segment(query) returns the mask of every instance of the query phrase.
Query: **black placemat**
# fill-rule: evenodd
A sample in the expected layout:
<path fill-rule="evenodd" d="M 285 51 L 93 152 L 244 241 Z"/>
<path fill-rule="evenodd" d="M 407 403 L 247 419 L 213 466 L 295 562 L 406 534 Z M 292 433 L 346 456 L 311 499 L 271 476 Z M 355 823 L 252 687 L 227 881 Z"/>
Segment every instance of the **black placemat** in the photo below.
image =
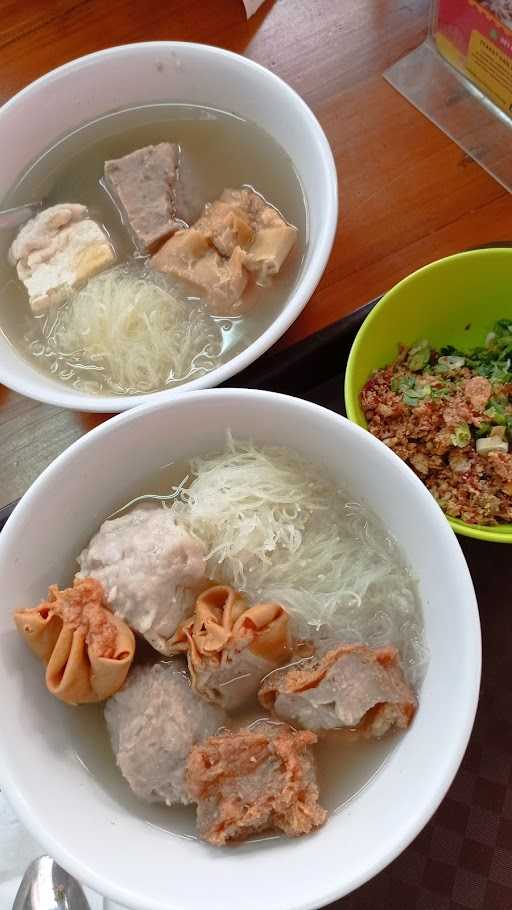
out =
<path fill-rule="evenodd" d="M 507 545 L 491 544 L 460 537 L 460 542 L 470 568 L 479 604 L 483 643 L 483 671 L 479 707 L 471 739 L 460 769 L 449 792 L 435 815 L 412 844 L 385 870 L 364 886 L 331 906 L 341 910 L 512 910 L 512 552 Z M 268 355 L 231 384 L 265 388 L 302 397 L 344 414 L 343 386 L 344 368 L 353 339 L 364 318 L 377 301 L 373 301 L 349 317 L 288 350 Z M 340 844 L 340 863 L 344 853 Z"/>

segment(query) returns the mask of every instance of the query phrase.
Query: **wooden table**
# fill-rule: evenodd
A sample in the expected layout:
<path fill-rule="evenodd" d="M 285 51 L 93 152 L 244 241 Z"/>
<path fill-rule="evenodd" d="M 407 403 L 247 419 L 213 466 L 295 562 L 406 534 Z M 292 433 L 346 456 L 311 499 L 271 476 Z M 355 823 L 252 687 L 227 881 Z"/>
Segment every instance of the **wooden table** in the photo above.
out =
<path fill-rule="evenodd" d="M 316 294 L 285 338 L 286 343 L 293 343 L 357 308 L 424 263 L 459 250 L 493 241 L 511 239 L 511 201 L 506 191 L 382 79 L 382 71 L 421 42 L 426 32 L 430 2 L 419 0 L 268 0 L 252 20 L 246 22 L 241 0 L 143 0 L 22 0 L 0 0 L 0 103 L 43 73 L 77 56 L 116 44 L 157 39 L 193 40 L 217 45 L 242 53 L 269 67 L 296 88 L 316 112 L 332 145 L 339 170 L 341 197 L 339 229 L 333 254 Z M 96 422 L 98 418 L 45 407 L 3 390 L 0 400 L 0 507 L 18 497 L 54 456 Z"/>

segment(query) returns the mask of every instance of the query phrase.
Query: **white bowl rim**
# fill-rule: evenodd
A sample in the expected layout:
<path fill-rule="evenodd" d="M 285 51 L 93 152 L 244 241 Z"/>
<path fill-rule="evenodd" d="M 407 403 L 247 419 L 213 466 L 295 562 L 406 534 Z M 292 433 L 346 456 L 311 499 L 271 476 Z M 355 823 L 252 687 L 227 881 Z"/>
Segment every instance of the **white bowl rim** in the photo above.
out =
<path fill-rule="evenodd" d="M 286 400 L 309 412 L 322 411 L 331 423 L 343 421 L 351 433 L 365 437 L 367 445 L 379 451 L 379 458 L 393 461 L 416 488 L 427 511 L 438 516 L 439 545 L 451 554 L 453 561 L 457 561 L 460 587 L 467 609 L 466 622 L 469 635 L 468 652 L 472 673 L 466 701 L 459 714 L 460 724 L 451 742 L 451 753 L 448 759 L 444 755 L 436 773 L 432 777 L 428 798 L 422 793 L 423 808 L 410 817 L 401 827 L 400 833 L 391 835 L 377 858 L 367 864 L 366 870 L 358 875 L 347 876 L 342 886 L 321 891 L 321 884 L 314 898 L 282 902 L 282 910 L 316 910 L 350 893 L 373 878 L 406 849 L 432 817 L 445 796 L 459 768 L 471 734 L 478 704 L 481 672 L 481 633 L 477 601 L 469 569 L 457 538 L 434 499 L 411 469 L 391 450 L 361 427 L 330 410 L 314 403 L 267 391 L 230 388 L 195 392 L 174 401 L 154 402 L 118 415 L 98 426 L 74 442 L 51 463 L 33 483 L 12 512 L 0 536 L 0 551 L 4 545 L 6 529 L 15 533 L 17 524 L 22 522 L 24 513 L 30 510 L 32 497 L 61 466 L 77 451 L 94 443 L 95 439 L 114 431 L 119 424 L 142 419 L 145 414 L 168 408 L 192 405 L 194 401 L 213 396 L 227 400 L 241 396 L 255 400 Z M 2 773 L 2 785 L 17 814 L 37 839 L 46 845 L 58 862 L 76 877 L 99 893 L 135 910 L 147 910 L 142 892 L 128 894 L 119 886 L 75 858 L 56 834 L 48 830 L 44 818 L 34 818 L 31 806 L 27 804 L 12 772 L 15 761 L 0 737 L 0 769 Z M 183 910 L 183 905 L 167 901 L 150 904 L 153 910 Z"/>
<path fill-rule="evenodd" d="M 318 167 L 326 184 L 326 204 L 313 259 L 305 271 L 300 275 L 282 311 L 265 331 L 246 348 L 230 360 L 205 375 L 174 389 L 168 389 L 146 394 L 120 396 L 94 395 L 67 391 L 64 385 L 60 388 L 46 383 L 45 376 L 41 373 L 41 389 L 33 379 L 27 380 L 14 377 L 0 365 L 0 383 L 23 395 L 45 403 L 76 410 L 100 413 L 117 413 L 142 404 L 168 400 L 185 392 L 209 388 L 219 385 L 250 365 L 277 342 L 298 317 L 312 296 L 323 274 L 333 246 L 338 222 L 338 182 L 335 160 L 324 130 L 310 107 L 286 81 L 266 67 L 247 57 L 222 48 L 196 42 L 162 41 L 149 41 L 118 45 L 78 57 L 46 73 L 21 90 L 0 107 L 0 126 L 3 111 L 7 111 L 21 100 L 35 94 L 40 86 L 84 64 L 142 48 L 178 51 L 187 49 L 234 60 L 280 87 L 299 110 L 317 141 Z"/>

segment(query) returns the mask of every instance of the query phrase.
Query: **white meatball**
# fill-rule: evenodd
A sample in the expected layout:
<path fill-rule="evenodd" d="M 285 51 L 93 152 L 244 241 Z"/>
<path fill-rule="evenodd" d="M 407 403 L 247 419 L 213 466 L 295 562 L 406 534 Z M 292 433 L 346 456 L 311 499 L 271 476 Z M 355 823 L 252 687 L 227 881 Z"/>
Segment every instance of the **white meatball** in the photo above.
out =
<path fill-rule="evenodd" d="M 132 671 L 123 689 L 106 702 L 105 717 L 117 763 L 132 790 L 139 798 L 151 802 L 162 802 L 168 805 L 190 802 L 185 790 L 184 775 L 187 760 L 192 747 L 216 733 L 227 720 L 223 710 L 206 702 L 193 692 L 185 672 L 176 661 L 148 666 L 139 666 Z"/>
<path fill-rule="evenodd" d="M 168 642 L 182 619 L 191 611 L 195 598 L 203 585 L 206 566 L 206 550 L 201 542 L 175 523 L 174 517 L 167 508 L 138 508 L 121 517 L 105 521 L 78 558 L 80 577 L 93 577 L 103 585 L 108 603 L 114 612 L 126 620 L 133 630 L 143 635 L 151 645 L 164 655 L 168 655 Z"/>

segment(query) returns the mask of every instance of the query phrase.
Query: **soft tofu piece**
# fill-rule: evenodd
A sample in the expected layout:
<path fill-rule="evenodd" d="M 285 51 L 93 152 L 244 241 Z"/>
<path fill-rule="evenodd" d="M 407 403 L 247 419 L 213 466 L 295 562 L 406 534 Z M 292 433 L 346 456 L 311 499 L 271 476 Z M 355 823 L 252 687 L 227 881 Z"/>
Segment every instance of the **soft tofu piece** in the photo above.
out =
<path fill-rule="evenodd" d="M 224 258 L 210 245 L 207 238 L 200 232 L 192 228 L 175 233 L 150 260 L 150 265 L 157 270 L 174 275 L 180 279 L 191 282 L 197 286 L 200 293 L 206 297 L 209 310 L 213 315 L 234 316 L 243 311 L 242 296 L 248 281 L 247 273 L 243 270 L 242 259 L 243 252 L 239 246 L 235 248 L 230 258 Z"/>
<path fill-rule="evenodd" d="M 272 711 L 278 718 L 296 726 L 316 731 L 339 729 L 352 730 L 365 737 L 380 737 L 393 727 L 404 729 L 409 725 L 416 709 L 416 698 L 403 677 L 397 650 L 391 647 L 374 650 L 362 645 L 339 645 L 323 655 L 307 659 L 302 663 L 270 673 L 259 690 L 259 699 L 263 707 Z"/>
<path fill-rule="evenodd" d="M 58 204 L 42 211 L 22 227 L 9 250 L 9 259 L 16 267 L 18 275 L 28 291 L 30 305 L 34 313 L 39 313 L 54 305 L 64 302 L 73 290 L 81 286 L 92 276 L 113 264 L 115 260 L 114 250 L 102 228 L 88 216 L 86 207 L 78 204 Z"/>
<path fill-rule="evenodd" d="M 153 146 L 146 146 L 120 158 L 105 162 L 104 171 L 106 185 L 129 225 L 136 244 L 143 251 L 152 251 L 175 231 L 185 226 L 195 215 L 197 208 L 193 201 L 194 194 L 190 170 L 183 160 L 179 146 L 174 143 L 163 142 Z"/>
<path fill-rule="evenodd" d="M 272 830 L 279 830 L 291 837 L 309 833 L 324 823 L 327 813 L 320 805 L 315 765 L 311 747 L 317 740 L 315 734 L 308 731 L 296 732 L 283 725 L 262 721 L 236 733 L 227 732 L 210 738 L 193 748 L 188 759 L 185 779 L 187 793 L 190 800 L 197 802 L 197 824 L 200 837 L 212 844 L 218 846 Z"/>

